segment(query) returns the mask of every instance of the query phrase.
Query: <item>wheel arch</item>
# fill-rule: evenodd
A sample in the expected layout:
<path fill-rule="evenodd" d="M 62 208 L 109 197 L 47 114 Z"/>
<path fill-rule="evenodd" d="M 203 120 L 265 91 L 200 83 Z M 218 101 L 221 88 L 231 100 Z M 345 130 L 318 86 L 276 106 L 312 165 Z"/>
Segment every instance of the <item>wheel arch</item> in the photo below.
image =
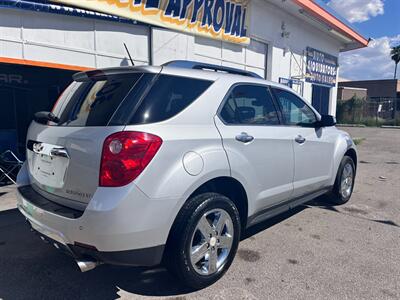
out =
<path fill-rule="evenodd" d="M 204 183 L 195 190 L 188 198 L 189 199 L 194 196 L 202 193 L 209 192 L 213 192 L 221 194 L 227 197 L 234 202 L 239 212 L 241 223 L 242 228 L 245 228 L 247 224 L 248 210 L 248 197 L 243 185 L 236 179 L 232 177 L 227 176 L 223 176 L 212 179 Z"/>
<path fill-rule="evenodd" d="M 345 152 L 344 156 L 348 156 L 353 160 L 355 167 L 356 171 L 357 169 L 357 153 L 354 148 L 350 148 Z"/>
<path fill-rule="evenodd" d="M 172 227 L 173 227 L 178 217 L 179 213 L 188 201 L 193 197 L 200 194 L 208 192 L 213 192 L 221 194 L 227 197 L 232 200 L 238 209 L 240 218 L 241 224 L 242 229 L 246 228 L 248 215 L 248 197 L 243 185 L 236 179 L 232 177 L 228 176 L 219 176 L 214 178 L 213 178 L 206 181 L 200 185 L 186 197 L 183 199 L 185 199 L 181 205 L 179 210 L 174 219 L 168 236 L 171 234 Z"/>

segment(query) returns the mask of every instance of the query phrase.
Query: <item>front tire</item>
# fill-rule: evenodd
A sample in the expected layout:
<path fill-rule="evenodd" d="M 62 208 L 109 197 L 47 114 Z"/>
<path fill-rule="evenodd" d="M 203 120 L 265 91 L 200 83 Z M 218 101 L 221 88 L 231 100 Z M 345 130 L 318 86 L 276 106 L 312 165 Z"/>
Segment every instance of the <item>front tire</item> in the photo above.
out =
<path fill-rule="evenodd" d="M 195 289 L 200 289 L 208 286 L 220 279 L 229 268 L 235 256 L 237 250 L 240 237 L 240 219 L 238 210 L 232 201 L 228 198 L 220 194 L 214 193 L 204 193 L 189 199 L 185 204 L 179 213 L 172 228 L 167 244 L 165 261 L 168 269 L 180 279 L 185 285 Z"/>
<path fill-rule="evenodd" d="M 334 186 L 331 194 L 329 198 L 330 202 L 336 205 L 342 205 L 346 203 L 350 200 L 354 187 L 355 177 L 356 171 L 355 164 L 352 158 L 348 156 L 344 156 L 339 167 Z"/>

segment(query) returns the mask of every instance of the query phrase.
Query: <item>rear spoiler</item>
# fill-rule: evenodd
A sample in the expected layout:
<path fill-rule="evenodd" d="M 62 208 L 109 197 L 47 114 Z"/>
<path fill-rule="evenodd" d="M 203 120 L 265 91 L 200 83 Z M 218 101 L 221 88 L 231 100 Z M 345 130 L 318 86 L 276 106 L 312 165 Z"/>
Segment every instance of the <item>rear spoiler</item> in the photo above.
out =
<path fill-rule="evenodd" d="M 77 73 L 72 76 L 73 80 L 76 81 L 81 82 L 93 80 L 103 80 L 110 76 L 127 75 L 137 73 L 152 73 L 156 74 L 160 73 L 162 67 L 144 66 L 136 66 L 134 67 L 126 67 L 108 68 L 91 70 Z"/>

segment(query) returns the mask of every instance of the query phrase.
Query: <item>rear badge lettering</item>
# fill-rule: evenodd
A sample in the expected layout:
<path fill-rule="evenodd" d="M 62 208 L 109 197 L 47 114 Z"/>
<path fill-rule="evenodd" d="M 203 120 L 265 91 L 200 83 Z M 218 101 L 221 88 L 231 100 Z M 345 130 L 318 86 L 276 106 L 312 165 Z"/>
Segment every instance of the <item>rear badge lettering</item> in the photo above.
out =
<path fill-rule="evenodd" d="M 66 193 L 71 195 L 80 197 L 81 198 L 91 198 L 93 194 L 87 193 L 76 191 L 71 190 L 67 189 L 66 192 Z"/>

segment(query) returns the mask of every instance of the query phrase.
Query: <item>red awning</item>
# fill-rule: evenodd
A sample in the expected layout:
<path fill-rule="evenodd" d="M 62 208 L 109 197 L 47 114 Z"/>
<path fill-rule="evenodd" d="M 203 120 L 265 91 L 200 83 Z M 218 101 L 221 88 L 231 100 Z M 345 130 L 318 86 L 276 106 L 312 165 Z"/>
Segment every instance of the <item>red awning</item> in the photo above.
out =
<path fill-rule="evenodd" d="M 310 14 L 317 18 L 339 32 L 346 36 L 350 38 L 359 44 L 359 48 L 368 46 L 369 40 L 365 38 L 343 22 L 341 21 L 319 5 L 312 0 L 294 0 L 292 1 L 301 7 Z"/>

